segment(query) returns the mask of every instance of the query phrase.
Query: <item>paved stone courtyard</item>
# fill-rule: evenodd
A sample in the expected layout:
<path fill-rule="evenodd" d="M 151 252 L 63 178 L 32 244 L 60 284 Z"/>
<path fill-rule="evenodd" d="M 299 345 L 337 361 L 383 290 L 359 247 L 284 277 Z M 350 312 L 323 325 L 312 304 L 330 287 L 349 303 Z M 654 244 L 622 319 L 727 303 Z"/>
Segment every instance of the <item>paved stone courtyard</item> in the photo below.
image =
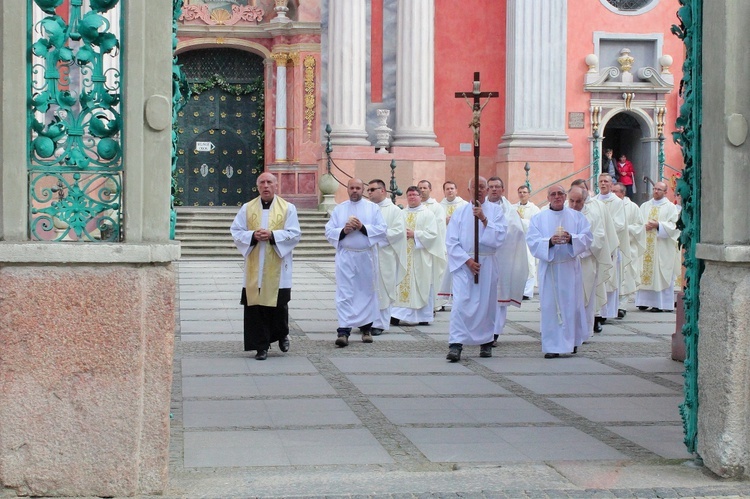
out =
<path fill-rule="evenodd" d="M 295 261 L 291 307 L 291 350 L 285 354 L 272 347 L 267 361 L 257 361 L 242 349 L 242 307 L 238 304 L 242 281 L 242 260 L 179 261 L 180 319 L 176 334 L 173 392 L 170 486 L 167 497 L 326 496 L 448 497 L 662 497 L 750 495 L 750 484 L 719 480 L 697 464 L 684 447 L 679 405 L 682 401 L 682 363 L 669 359 L 675 314 L 640 312 L 631 304 L 626 319 L 611 321 L 574 356 L 543 360 L 538 332 L 539 304 L 535 298 L 509 310 L 506 332 L 492 358 L 479 359 L 477 347 L 466 347 L 459 364 L 445 361 L 449 312 L 438 312 L 432 325 L 394 327 L 371 344 L 363 344 L 354 332 L 346 349 L 335 348 L 334 265 L 328 261 Z"/>

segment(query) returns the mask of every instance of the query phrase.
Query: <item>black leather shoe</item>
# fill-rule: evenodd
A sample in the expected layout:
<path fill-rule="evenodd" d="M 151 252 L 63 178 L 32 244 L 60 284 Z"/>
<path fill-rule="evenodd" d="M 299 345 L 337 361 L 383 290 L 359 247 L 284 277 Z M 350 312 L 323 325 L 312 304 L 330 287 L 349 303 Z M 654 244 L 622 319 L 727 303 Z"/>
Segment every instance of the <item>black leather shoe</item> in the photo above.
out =
<path fill-rule="evenodd" d="M 621 319 L 625 317 L 627 313 L 627 311 L 623 309 L 618 309 L 618 318 Z"/>
<path fill-rule="evenodd" d="M 593 328 L 593 332 L 596 333 L 600 333 L 602 332 L 602 328 L 601 324 L 600 319 L 595 317 L 594 325 Z"/>
<path fill-rule="evenodd" d="M 258 360 L 266 360 L 267 358 L 267 350 L 258 350 L 255 356 L 255 359 Z"/>
<path fill-rule="evenodd" d="M 430 323 L 425 321 L 421 322 L 419 322 L 418 325 L 422 326 L 426 326 L 430 325 Z"/>
<path fill-rule="evenodd" d="M 638 310 L 643 311 L 647 310 L 649 308 L 646 306 L 637 306 Z"/>
<path fill-rule="evenodd" d="M 577 354 L 577 346 L 574 346 L 574 348 L 572 354 Z"/>
<path fill-rule="evenodd" d="M 445 358 L 451 362 L 456 362 L 460 360 L 462 348 L 460 344 L 449 345 L 449 352 Z"/>
<path fill-rule="evenodd" d="M 288 352 L 290 347 L 290 342 L 288 336 L 279 340 L 279 348 L 281 352 Z"/>
<path fill-rule="evenodd" d="M 654 307 L 653 307 L 648 311 L 658 313 L 662 312 L 662 309 Z"/>
<path fill-rule="evenodd" d="M 396 326 L 400 325 L 400 319 L 393 317 L 391 317 L 390 320 L 390 324 Z"/>
<path fill-rule="evenodd" d="M 489 344 L 481 345 L 480 348 L 480 352 L 479 356 L 483 358 L 487 358 L 492 357 L 492 345 L 491 343 Z"/>
<path fill-rule="evenodd" d="M 531 299 L 529 296 L 523 295 L 522 301 L 527 301 Z"/>
<path fill-rule="evenodd" d="M 372 327 L 370 331 L 372 336 L 378 336 L 382 334 L 384 329 Z"/>
<path fill-rule="evenodd" d="M 559 358 L 557 357 L 561 356 L 557 353 L 546 353 L 544 356 L 545 359 Z"/>

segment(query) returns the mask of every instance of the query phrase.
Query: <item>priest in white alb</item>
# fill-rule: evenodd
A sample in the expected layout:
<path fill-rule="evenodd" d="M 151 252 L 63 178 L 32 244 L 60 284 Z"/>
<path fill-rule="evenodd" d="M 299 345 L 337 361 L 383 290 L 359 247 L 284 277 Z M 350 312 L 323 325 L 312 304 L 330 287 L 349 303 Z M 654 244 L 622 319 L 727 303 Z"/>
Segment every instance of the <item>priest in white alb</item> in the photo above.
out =
<path fill-rule="evenodd" d="M 521 185 L 517 190 L 519 202 L 512 205 L 517 211 L 522 221 L 524 230 L 524 234 L 528 231 L 529 223 L 532 217 L 540 212 L 540 208 L 530 200 L 530 188 L 526 185 Z M 528 268 L 528 276 L 524 290 L 523 299 L 531 299 L 534 295 L 534 290 L 537 280 L 537 264 L 535 259 L 527 248 Z"/>
<path fill-rule="evenodd" d="M 506 225 L 506 234 L 503 242 L 496 253 L 496 265 L 499 274 L 498 281 L 498 298 L 493 346 L 497 346 L 497 341 L 500 335 L 503 334 L 507 316 L 507 310 L 509 305 L 520 307 L 524 294 L 524 290 L 528 276 L 528 251 L 525 238 L 525 231 L 520 217 L 517 211 L 505 197 L 504 183 L 499 177 L 493 176 L 488 179 L 488 188 L 487 201 L 496 204 L 502 209 Z"/>
<path fill-rule="evenodd" d="M 539 291 L 541 310 L 541 328 L 542 349 L 545 358 L 554 358 L 577 351 L 576 338 L 582 338 L 586 333 L 587 325 L 581 267 L 578 256 L 590 249 L 592 242 L 592 236 L 589 223 L 584 215 L 565 206 L 566 193 L 562 185 L 554 185 L 548 189 L 549 209 L 542 211 L 532 218 L 527 235 L 527 242 L 532 253 L 539 261 Z"/>
<path fill-rule="evenodd" d="M 630 248 L 630 265 L 623 265 L 620 293 L 620 302 L 618 310 L 618 318 L 624 318 L 627 313 L 627 304 L 633 297 L 640 283 L 641 264 L 643 252 L 645 251 L 645 232 L 644 221 L 641 214 L 639 206 L 630 200 L 626 195 L 627 189 L 625 185 L 618 182 L 613 185 L 612 192 L 623 200 L 628 227 Z"/>
<path fill-rule="evenodd" d="M 457 186 L 454 182 L 449 180 L 443 183 L 444 198 L 440 203 L 444 210 L 446 215 L 446 226 L 448 225 L 455 210 L 468 202 L 458 195 L 458 190 Z M 438 290 L 438 303 L 442 309 L 452 305 L 452 285 L 451 272 L 446 268 L 443 273 Z"/>
<path fill-rule="evenodd" d="M 449 332 L 449 351 L 445 359 L 453 362 L 460 360 L 463 345 L 480 345 L 480 356 L 491 357 L 495 325 L 498 271 L 496 264 L 496 252 L 504 240 L 506 224 L 503 212 L 499 206 L 485 200 L 482 204 L 477 205 L 467 204 L 455 211 L 449 224 L 446 240 L 448 252 L 448 267 L 453 279 L 453 305 L 451 309 Z M 484 200 L 486 195 L 487 181 L 480 176 L 475 192 L 478 199 Z M 475 220 L 478 220 L 479 242 L 478 255 L 475 255 Z M 475 200 L 473 180 L 469 185 L 469 199 Z"/>
<path fill-rule="evenodd" d="M 445 266 L 445 250 L 439 235 L 438 225 L 445 223 L 436 219 L 430 210 L 422 204 L 419 189 L 415 186 L 410 186 L 406 192 L 408 206 L 404 211 L 407 242 L 407 251 L 406 274 L 397 286 L 396 299 L 391 312 L 392 323 L 398 324 L 402 321 L 422 325 L 427 325 L 433 321 L 435 297 L 434 284 Z"/>
<path fill-rule="evenodd" d="M 335 344 L 340 347 L 347 347 L 352 327 L 358 327 L 362 334 L 362 343 L 372 343 L 371 326 L 380 313 L 378 298 L 378 244 L 386 238 L 387 227 L 379 206 L 363 198 L 364 182 L 360 179 L 353 178 L 348 181 L 347 188 L 349 199 L 335 207 L 325 228 L 326 238 L 336 249 L 335 263 L 336 287 L 336 305 L 338 320 L 337 338 Z"/>
<path fill-rule="evenodd" d="M 431 183 L 427 180 L 420 180 L 417 185 L 419 191 L 422 204 L 435 216 L 438 227 L 438 233 L 439 243 L 444 249 L 447 228 L 446 221 L 446 213 L 441 204 L 436 201 L 431 195 Z M 432 262 L 438 266 L 435 273 L 437 281 L 433 282 L 433 292 L 434 294 L 433 305 L 436 311 L 444 305 L 445 299 L 438 296 L 438 290 L 440 286 L 442 277 L 446 267 L 445 258 L 441 260 Z"/>
<path fill-rule="evenodd" d="M 390 328 L 392 305 L 396 301 L 398 285 L 406 271 L 406 250 L 407 244 L 405 222 L 403 211 L 388 198 L 384 180 L 374 179 L 368 183 L 368 193 L 370 201 L 378 205 L 380 209 L 387 226 L 386 238 L 378 243 L 378 258 L 379 268 L 378 295 L 380 314 L 374 321 L 371 330 L 372 336 L 378 336 Z"/>
<path fill-rule="evenodd" d="M 645 223 L 646 235 L 646 245 L 642 264 L 641 283 L 636 295 L 636 305 L 639 309 L 644 310 L 649 307 L 652 312 L 670 311 L 674 310 L 674 284 L 676 276 L 681 270 L 677 265 L 678 242 L 680 233 L 676 226 L 679 217 L 679 213 L 675 205 L 670 202 L 666 196 L 667 186 L 665 182 L 658 182 L 654 185 L 652 199 L 642 204 L 640 208 Z"/>

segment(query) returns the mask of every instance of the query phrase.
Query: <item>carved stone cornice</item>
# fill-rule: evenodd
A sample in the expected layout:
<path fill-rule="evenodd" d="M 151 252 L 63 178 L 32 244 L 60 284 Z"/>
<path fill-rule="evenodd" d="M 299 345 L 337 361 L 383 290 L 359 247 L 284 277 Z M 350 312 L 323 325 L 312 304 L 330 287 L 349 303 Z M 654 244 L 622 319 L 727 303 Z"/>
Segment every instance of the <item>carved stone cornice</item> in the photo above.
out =
<path fill-rule="evenodd" d="M 205 4 L 201 5 L 191 5 L 185 4 L 182 8 L 182 13 L 179 20 L 185 23 L 200 24 L 202 23 L 210 26 L 221 25 L 234 25 L 242 21 L 257 24 L 262 21 L 265 13 L 262 8 L 255 6 L 232 5 L 232 9 L 231 13 L 225 9 L 215 9 L 209 12 L 209 6 Z"/>

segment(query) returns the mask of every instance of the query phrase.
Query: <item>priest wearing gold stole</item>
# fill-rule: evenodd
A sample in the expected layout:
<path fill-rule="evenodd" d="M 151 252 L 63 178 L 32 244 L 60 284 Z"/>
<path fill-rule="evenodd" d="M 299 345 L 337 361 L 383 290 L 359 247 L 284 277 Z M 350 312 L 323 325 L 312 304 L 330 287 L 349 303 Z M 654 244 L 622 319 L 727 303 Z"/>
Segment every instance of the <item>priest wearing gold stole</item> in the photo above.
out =
<path fill-rule="evenodd" d="M 271 343 L 278 342 L 281 352 L 289 350 L 288 304 L 291 296 L 292 274 L 292 253 L 301 236 L 296 207 L 275 195 L 278 185 L 276 177 L 270 173 L 262 173 L 256 181 L 260 196 L 243 205 L 236 216 L 230 228 L 236 246 L 245 259 L 245 276 L 241 302 L 244 306 L 244 351 L 256 350 L 256 360 L 265 360 Z"/>
<path fill-rule="evenodd" d="M 680 231 L 676 226 L 679 216 L 677 208 L 666 198 L 667 186 L 665 182 L 657 182 L 653 188 L 653 198 L 641 205 L 640 210 L 645 221 L 646 237 L 645 250 L 641 270 L 641 282 L 636 295 L 636 305 L 641 311 L 649 307 L 651 312 L 674 311 L 674 284 L 676 276 L 682 270 L 677 266 L 678 242 Z"/>

